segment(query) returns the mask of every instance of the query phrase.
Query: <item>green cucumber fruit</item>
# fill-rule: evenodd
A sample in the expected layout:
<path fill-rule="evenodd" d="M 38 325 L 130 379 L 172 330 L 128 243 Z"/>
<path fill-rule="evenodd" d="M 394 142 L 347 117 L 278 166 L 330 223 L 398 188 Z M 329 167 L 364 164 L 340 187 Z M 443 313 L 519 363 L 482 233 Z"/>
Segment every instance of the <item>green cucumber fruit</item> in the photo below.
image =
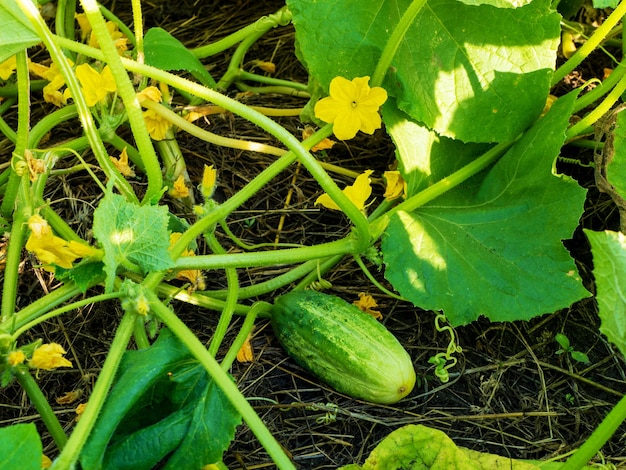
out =
<path fill-rule="evenodd" d="M 341 393 L 375 403 L 388 404 L 395 403 L 411 392 L 415 384 L 416 376 L 410 356 L 393 335 L 373 317 L 338 297 L 314 291 L 294 291 L 277 298 L 272 311 L 272 327 L 281 345 L 296 362 Z"/>

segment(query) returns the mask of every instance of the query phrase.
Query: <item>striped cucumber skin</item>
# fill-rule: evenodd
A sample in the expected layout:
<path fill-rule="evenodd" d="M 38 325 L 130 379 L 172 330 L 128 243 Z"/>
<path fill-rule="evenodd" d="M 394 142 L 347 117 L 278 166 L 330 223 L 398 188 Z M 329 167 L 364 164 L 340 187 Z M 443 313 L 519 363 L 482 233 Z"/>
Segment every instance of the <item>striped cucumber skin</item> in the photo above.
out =
<path fill-rule="evenodd" d="M 341 393 L 375 403 L 388 404 L 397 402 L 413 390 L 416 379 L 415 371 L 410 356 L 393 335 L 374 318 L 338 297 L 314 291 L 294 291 L 278 298 L 272 311 L 272 327 L 281 345 L 296 362 Z"/>

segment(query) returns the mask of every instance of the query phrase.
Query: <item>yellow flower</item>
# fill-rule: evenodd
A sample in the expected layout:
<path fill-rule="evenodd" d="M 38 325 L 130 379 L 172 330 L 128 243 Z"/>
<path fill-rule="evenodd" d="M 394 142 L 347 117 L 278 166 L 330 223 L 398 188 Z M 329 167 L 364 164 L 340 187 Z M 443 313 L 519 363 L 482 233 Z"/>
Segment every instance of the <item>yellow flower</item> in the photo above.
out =
<path fill-rule="evenodd" d="M 62 346 L 56 343 L 50 343 L 48 344 L 44 344 L 35 350 L 29 364 L 31 368 L 50 370 L 60 367 L 72 367 L 72 363 L 63 356 L 66 352 Z"/>
<path fill-rule="evenodd" d="M 44 454 L 42 454 L 42 459 L 41 468 L 44 469 L 50 468 L 52 465 L 52 460 Z"/>
<path fill-rule="evenodd" d="M 212 165 L 210 166 L 204 165 L 202 181 L 200 185 L 200 190 L 204 197 L 207 199 L 211 198 L 214 192 L 216 182 L 217 172 Z"/>
<path fill-rule="evenodd" d="M 64 94 L 60 90 L 65 84 L 65 80 L 60 70 L 54 62 L 49 67 L 33 62 L 29 62 L 29 71 L 33 74 L 49 81 L 49 83 L 44 87 L 43 92 L 44 100 L 59 107 L 63 106 L 66 102 L 69 95 L 66 89 Z M 68 62 L 73 65 L 72 61 Z"/>
<path fill-rule="evenodd" d="M 7 356 L 7 361 L 9 365 L 13 367 L 14 366 L 24 363 L 25 359 L 25 355 L 22 351 L 18 350 L 16 351 L 11 351 Z"/>
<path fill-rule="evenodd" d="M 81 34 L 81 40 L 84 41 L 91 32 L 92 28 L 90 23 L 85 13 L 75 13 L 74 17 L 78 23 Z"/>
<path fill-rule="evenodd" d="M 406 184 L 403 179 L 399 171 L 385 171 L 383 175 L 386 181 L 386 189 L 384 195 L 385 199 L 389 201 L 396 199 L 401 196 L 405 193 L 405 188 Z"/>
<path fill-rule="evenodd" d="M 146 124 L 147 129 L 152 139 L 157 140 L 163 140 L 166 136 L 167 132 L 171 125 L 169 121 L 161 116 L 153 110 L 148 109 L 143 112 L 143 116 Z"/>
<path fill-rule="evenodd" d="M 328 138 L 325 138 L 317 144 L 312 147 L 311 150 L 312 152 L 316 152 L 333 148 L 336 142 Z M 310 126 L 305 126 L 304 131 L 303 129 L 302 136 L 303 140 L 305 140 L 313 135 L 316 131 Z"/>
<path fill-rule="evenodd" d="M 249 334 L 238 352 L 236 357 L 237 361 L 241 363 L 252 362 L 254 361 L 254 355 L 251 342 L 251 334 Z"/>
<path fill-rule="evenodd" d="M 138 93 L 137 94 L 137 98 L 140 104 L 141 103 L 146 100 L 148 100 L 160 103 L 162 98 L 162 93 L 157 87 L 153 86 L 148 86 Z"/>
<path fill-rule="evenodd" d="M 341 140 L 353 139 L 359 130 L 368 134 L 372 134 L 377 129 L 381 127 L 381 118 L 378 112 L 379 108 L 387 100 L 387 92 L 381 87 L 370 88 L 368 84 L 370 76 L 354 78 L 352 82 L 342 77 L 335 77 L 330 84 L 330 96 L 322 99 L 316 103 L 314 110 L 316 117 L 326 122 L 334 124 L 333 131 L 336 137 Z"/>
<path fill-rule="evenodd" d="M 360 299 L 352 303 L 362 311 L 371 315 L 378 320 L 382 319 L 382 313 L 372 308 L 379 306 L 375 300 L 371 295 L 362 292 L 358 294 Z"/>
<path fill-rule="evenodd" d="M 112 39 L 117 50 L 120 55 L 127 50 L 128 46 L 128 38 L 125 37 L 123 33 L 118 30 L 118 26 L 113 22 L 109 21 L 105 24 L 111 38 Z M 101 48 L 95 35 L 91 34 L 88 43 L 89 46 L 97 48 Z"/>
<path fill-rule="evenodd" d="M 370 197 L 372 190 L 369 177 L 373 172 L 373 170 L 367 170 L 356 178 L 354 184 L 351 186 L 347 186 L 343 189 L 343 193 L 361 210 L 364 210 L 365 206 L 365 201 Z M 329 195 L 325 193 L 319 197 L 315 202 L 315 205 L 321 204 L 327 208 L 335 210 L 341 210 L 337 204 L 331 199 Z"/>
<path fill-rule="evenodd" d="M 111 157 L 110 158 L 114 165 L 120 172 L 123 176 L 128 177 L 134 177 L 135 173 L 133 169 L 129 166 L 129 161 L 126 149 L 125 147 L 120 154 L 119 158 Z"/>
<path fill-rule="evenodd" d="M 84 95 L 88 106 L 93 106 L 99 103 L 104 102 L 109 92 L 116 92 L 116 85 L 111 71 L 108 65 L 104 67 L 102 71 L 98 72 L 86 63 L 76 67 L 76 76 L 81 84 Z"/>
<path fill-rule="evenodd" d="M 68 269 L 72 268 L 72 263 L 78 258 L 88 257 L 101 258 L 101 251 L 88 245 L 73 241 L 67 241 L 52 234 L 52 230 L 45 219 L 38 215 L 34 215 L 29 218 L 28 223 L 31 233 L 26 243 L 26 249 L 35 254 L 42 264 L 47 265 L 56 265 Z"/>
<path fill-rule="evenodd" d="M 87 404 L 88 403 L 81 403 L 75 408 L 75 412 L 77 416 L 76 418 L 76 422 L 78 422 L 82 416 L 86 408 Z"/>
<path fill-rule="evenodd" d="M 16 56 L 14 55 L 8 59 L 1 63 L 0 64 L 0 79 L 6 80 L 12 75 L 16 68 Z"/>
<path fill-rule="evenodd" d="M 189 196 L 189 189 L 186 185 L 182 174 L 173 182 L 173 188 L 168 192 L 172 197 L 180 199 Z"/>

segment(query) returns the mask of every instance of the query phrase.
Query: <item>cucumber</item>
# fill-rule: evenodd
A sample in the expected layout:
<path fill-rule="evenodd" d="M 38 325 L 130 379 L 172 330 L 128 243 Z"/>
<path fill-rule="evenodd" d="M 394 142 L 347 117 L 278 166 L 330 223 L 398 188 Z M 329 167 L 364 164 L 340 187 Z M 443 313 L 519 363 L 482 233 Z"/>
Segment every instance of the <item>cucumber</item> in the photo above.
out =
<path fill-rule="evenodd" d="M 341 393 L 374 403 L 385 404 L 395 403 L 411 392 L 415 384 L 416 376 L 410 356 L 393 335 L 373 317 L 338 297 L 314 291 L 294 291 L 277 298 L 272 311 L 271 323 L 277 339 L 286 351 L 297 363 Z"/>

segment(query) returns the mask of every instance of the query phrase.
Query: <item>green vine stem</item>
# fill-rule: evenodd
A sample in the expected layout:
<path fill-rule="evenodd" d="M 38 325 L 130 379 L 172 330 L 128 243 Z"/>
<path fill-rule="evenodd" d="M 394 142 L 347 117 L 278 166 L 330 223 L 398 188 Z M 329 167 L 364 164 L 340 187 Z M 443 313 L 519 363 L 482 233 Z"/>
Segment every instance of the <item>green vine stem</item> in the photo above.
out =
<path fill-rule="evenodd" d="M 214 381 L 222 390 L 228 398 L 271 457 L 278 468 L 287 470 L 296 469 L 274 437 L 269 431 L 261 419 L 228 375 L 191 330 L 167 307 L 161 302 L 154 292 L 144 288 L 143 292 L 150 304 L 152 312 L 186 345 L 193 356 L 202 364 Z"/>
<path fill-rule="evenodd" d="M 106 358 L 86 407 L 80 419 L 69 438 L 65 447 L 59 456 L 54 462 L 50 470 L 69 470 L 74 468 L 83 447 L 97 419 L 124 353 L 130 340 L 135 320 L 135 314 L 126 311 L 120 322 Z"/>
<path fill-rule="evenodd" d="M 205 58 L 219 53 L 233 46 L 242 41 L 249 36 L 259 31 L 267 31 L 278 26 L 286 26 L 291 20 L 291 14 L 287 7 L 283 7 L 275 13 L 261 17 L 255 22 L 216 42 L 193 49 L 191 51 L 193 55 L 199 58 Z"/>
<path fill-rule="evenodd" d="M 370 86 L 382 86 L 383 81 L 386 74 L 397 51 L 409 28 L 417 15 L 425 4 L 427 0 L 413 0 L 400 19 L 384 47 L 380 58 L 372 75 Z"/>
<path fill-rule="evenodd" d="M 611 437 L 622 423 L 626 420 L 626 395 L 620 399 L 620 400 L 583 444 L 560 468 L 560 470 L 577 470 L 585 466 Z"/>
<path fill-rule="evenodd" d="M 55 443 L 59 449 L 63 449 L 68 441 L 67 437 L 48 401 L 42 392 L 40 388 L 28 370 L 18 370 L 15 376 L 37 410 L 48 431 L 49 431 Z"/>
<path fill-rule="evenodd" d="M 64 78 L 76 105 L 83 129 L 89 141 L 92 150 L 100 166 L 109 179 L 129 201 L 137 202 L 137 198 L 130 185 L 119 172 L 111 161 L 96 128 L 89 108 L 81 91 L 80 85 L 70 65 L 61 48 L 60 41 L 56 40 L 61 37 L 54 35 L 48 28 L 35 5 L 29 0 L 17 0 L 18 4 L 30 22 L 33 28 L 44 43 L 52 59 L 56 63 Z M 65 39 L 65 45 L 77 44 L 75 42 Z"/>
<path fill-rule="evenodd" d="M 578 66 L 590 53 L 594 51 L 626 13 L 626 2 L 620 2 L 613 11 L 596 30 L 586 42 L 562 65 L 557 69 L 553 75 L 552 82 L 552 86 L 558 83 L 568 74 Z"/>
<path fill-rule="evenodd" d="M 135 142 L 144 162 L 146 175 L 148 179 L 148 185 L 143 200 L 154 203 L 160 199 L 163 183 L 160 165 L 143 117 L 142 111 L 137 99 L 135 90 L 125 69 L 115 46 L 110 36 L 103 18 L 95 0 L 80 0 L 92 28 L 92 32 L 97 38 L 104 56 L 114 78 L 117 88 L 117 93 L 122 99 Z"/>
<path fill-rule="evenodd" d="M 581 96 L 575 101 L 573 112 L 576 113 L 592 104 L 603 96 L 611 91 L 616 85 L 626 74 L 626 66 L 624 62 L 620 62 L 606 79 L 600 83 L 597 87 Z"/>

